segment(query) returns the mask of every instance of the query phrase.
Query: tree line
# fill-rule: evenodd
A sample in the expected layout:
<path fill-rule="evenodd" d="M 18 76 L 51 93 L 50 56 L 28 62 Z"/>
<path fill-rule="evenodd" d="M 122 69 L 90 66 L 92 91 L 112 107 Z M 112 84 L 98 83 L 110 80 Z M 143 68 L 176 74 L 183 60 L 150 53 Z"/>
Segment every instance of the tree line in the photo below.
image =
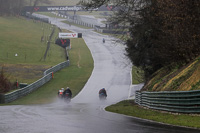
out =
<path fill-rule="evenodd" d="M 0 7 L 0 14 L 1 16 L 4 15 L 2 16 L 6 15 L 10 15 L 19 14 L 21 10 L 25 3 L 25 0 L 13 0 L 15 1 L 11 0 L 0 0 L 0 4 L 1 2 Z"/>
<path fill-rule="evenodd" d="M 139 67 L 144 71 L 145 75 L 145 79 L 148 80 L 152 75 L 156 71 L 163 67 L 168 67 L 166 68 L 172 69 L 176 66 L 182 66 L 188 63 L 200 55 L 200 0 L 135 0 L 92 0 L 88 2 L 82 1 L 79 3 L 90 8 L 94 8 L 98 7 L 102 5 L 113 5 L 121 8 L 109 19 L 110 23 L 117 23 L 129 27 L 129 36 L 126 41 L 127 49 L 126 47 L 127 55 L 135 66 Z"/>

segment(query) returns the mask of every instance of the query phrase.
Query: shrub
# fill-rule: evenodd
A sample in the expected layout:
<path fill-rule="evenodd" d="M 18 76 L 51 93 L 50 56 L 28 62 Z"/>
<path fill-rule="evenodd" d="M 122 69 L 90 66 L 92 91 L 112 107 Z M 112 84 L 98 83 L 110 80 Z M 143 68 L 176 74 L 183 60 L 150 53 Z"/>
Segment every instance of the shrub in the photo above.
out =
<path fill-rule="evenodd" d="M 0 73 L 0 93 L 4 93 L 8 92 L 13 89 L 14 89 L 14 87 L 16 83 L 14 84 L 11 83 L 5 75 L 3 71 L 3 67 Z"/>

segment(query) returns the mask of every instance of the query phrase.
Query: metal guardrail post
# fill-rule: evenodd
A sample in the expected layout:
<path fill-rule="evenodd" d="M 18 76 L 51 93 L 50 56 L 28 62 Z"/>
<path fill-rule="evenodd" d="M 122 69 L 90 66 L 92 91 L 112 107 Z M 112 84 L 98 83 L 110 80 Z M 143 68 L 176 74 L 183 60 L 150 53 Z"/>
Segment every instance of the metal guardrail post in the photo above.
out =
<path fill-rule="evenodd" d="M 138 103 L 138 91 L 136 91 L 135 94 L 135 103 L 139 104 Z"/>
<path fill-rule="evenodd" d="M 141 103 L 141 92 L 140 91 L 136 91 L 135 94 L 135 104 L 136 102 L 139 106 Z"/>

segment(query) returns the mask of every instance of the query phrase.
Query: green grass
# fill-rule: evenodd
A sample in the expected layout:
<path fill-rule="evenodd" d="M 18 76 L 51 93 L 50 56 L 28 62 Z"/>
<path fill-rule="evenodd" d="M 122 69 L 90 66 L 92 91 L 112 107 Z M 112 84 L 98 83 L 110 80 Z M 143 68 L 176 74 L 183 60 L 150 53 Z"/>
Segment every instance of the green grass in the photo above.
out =
<path fill-rule="evenodd" d="M 0 68 L 3 66 L 14 66 L 14 67 L 10 69 L 10 72 L 6 73 L 9 77 L 11 81 L 15 81 L 16 79 L 21 80 L 21 81 L 30 83 L 38 79 L 38 77 L 36 78 L 35 79 L 33 74 L 32 76 L 30 71 L 29 73 L 32 78 L 24 78 L 24 79 L 19 76 L 20 74 L 18 70 L 20 70 L 20 68 L 15 71 L 11 71 L 13 70 L 18 68 L 14 65 L 21 65 L 21 68 L 27 69 L 29 68 L 33 68 L 36 66 L 41 66 L 41 68 L 47 68 L 55 65 L 61 62 L 65 61 L 65 56 L 64 51 L 65 50 L 54 44 L 55 39 L 58 35 L 58 30 L 56 27 L 56 33 L 54 34 L 52 42 L 45 61 L 43 59 L 44 54 L 46 50 L 47 44 L 47 39 L 51 32 L 53 28 L 52 25 L 41 22 L 26 19 L 22 17 L 17 18 L 15 17 L 0 17 Z M 45 39 L 44 42 L 41 42 L 41 38 L 44 34 Z M 16 58 L 15 54 L 19 55 Z M 37 75 L 37 72 L 34 73 Z"/>
<path fill-rule="evenodd" d="M 17 64 L 21 63 L 26 64 L 40 64 L 55 65 L 64 60 L 64 57 L 62 57 L 62 51 L 60 47 L 52 44 L 49 52 L 46 61 L 40 61 L 40 60 L 44 55 L 46 48 L 47 44 L 43 42 L 41 42 L 41 36 L 43 36 L 43 32 L 42 27 L 44 30 L 44 36 L 46 37 L 50 35 L 51 31 L 51 25 L 39 22 L 33 22 L 32 20 L 28 20 L 8 17 L 4 18 L 0 17 L 0 63 L 4 63 Z M 17 52 L 18 56 L 16 57 L 14 56 Z M 55 34 L 58 34 L 58 30 L 57 33 Z"/>
<path fill-rule="evenodd" d="M 163 123 L 175 125 L 182 126 L 190 127 L 195 128 L 199 128 L 200 130 L 200 116 L 198 115 L 177 114 L 172 114 L 167 112 L 163 112 L 154 110 L 148 109 L 143 108 L 135 104 L 133 100 L 130 101 L 126 100 L 128 101 L 123 101 L 118 103 L 114 105 L 112 105 L 106 108 L 107 111 L 123 114 L 127 115 L 141 118 L 146 119 L 152 120 L 157 122 L 161 122 Z"/>
<path fill-rule="evenodd" d="M 74 97 L 81 89 L 82 89 L 90 76 L 92 72 L 93 68 L 93 60 L 91 56 L 91 54 L 83 39 L 72 39 L 71 41 L 72 45 L 72 49 L 70 51 L 70 66 L 55 73 L 54 75 L 54 79 L 37 90 L 32 93 L 28 95 L 9 104 L 9 105 L 30 104 L 41 104 L 50 103 L 54 101 L 56 99 L 58 90 L 61 88 L 66 88 L 68 85 L 71 89 Z"/>
<path fill-rule="evenodd" d="M 144 82 L 143 76 L 144 72 L 139 68 L 138 68 L 135 66 L 133 66 L 132 69 L 132 84 L 138 84 Z"/>

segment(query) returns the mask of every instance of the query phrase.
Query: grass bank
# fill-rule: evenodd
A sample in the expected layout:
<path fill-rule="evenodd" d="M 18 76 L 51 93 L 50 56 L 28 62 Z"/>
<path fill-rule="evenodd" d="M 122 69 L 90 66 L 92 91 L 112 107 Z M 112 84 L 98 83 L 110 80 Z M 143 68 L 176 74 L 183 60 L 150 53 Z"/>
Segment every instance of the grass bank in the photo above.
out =
<path fill-rule="evenodd" d="M 166 67 L 164 67 L 156 72 L 152 77 L 146 84 L 143 89 L 143 90 L 150 91 L 185 91 L 196 90 L 200 90 L 200 57 L 197 57 L 197 58 L 181 67 L 177 66 L 172 69 L 172 70 Z"/>
<path fill-rule="evenodd" d="M 152 120 L 157 122 L 161 122 L 163 123 L 175 125 L 196 128 L 200 129 L 200 124 L 199 126 L 200 120 L 200 115 L 196 115 L 178 114 L 174 114 L 166 112 L 164 112 L 148 109 L 143 108 L 134 103 L 134 101 L 132 100 L 125 100 L 127 101 L 122 101 L 116 104 L 110 106 L 106 108 L 106 112 L 107 111 L 118 113 L 135 117 L 138 117 L 144 119 Z"/>
<path fill-rule="evenodd" d="M 144 72 L 139 68 L 135 66 L 133 66 L 132 69 L 132 84 L 139 84 L 143 82 L 144 82 L 144 80 L 143 75 L 144 77 Z"/>
<path fill-rule="evenodd" d="M 74 97 L 81 89 L 82 89 L 90 76 L 92 72 L 93 68 L 93 60 L 90 52 L 83 39 L 79 38 L 80 39 L 71 39 L 72 47 L 70 51 L 70 66 L 55 73 L 54 75 L 54 79 L 37 90 L 30 94 L 26 96 L 11 103 L 10 104 L 10 105 L 29 104 L 44 104 L 53 102 L 56 99 L 58 90 L 61 88 L 66 88 L 68 85 L 71 89 Z"/>
<path fill-rule="evenodd" d="M 46 43 L 50 34 L 52 30 L 52 25 L 45 23 L 31 20 L 23 18 L 23 17 L 18 18 L 14 17 L 0 17 L 0 63 L 17 64 L 21 63 L 25 64 L 44 65 L 54 65 L 59 63 L 60 62 L 64 61 L 65 58 L 59 58 L 63 56 L 62 55 L 61 48 L 53 43 L 52 44 L 50 49 L 48 53 L 48 56 L 46 60 L 42 60 L 45 52 L 46 51 L 47 43 Z M 58 36 L 58 29 L 56 29 L 56 31 L 52 41 L 53 42 L 55 41 L 55 37 Z M 40 41 L 42 36 L 44 36 L 44 41 Z M 19 56 L 15 56 L 16 53 Z"/>
<path fill-rule="evenodd" d="M 160 70 L 159 70 L 151 80 L 146 84 L 146 88 L 151 91 L 159 91 L 163 89 L 170 91 L 172 90 L 166 89 L 164 88 L 173 88 L 173 90 L 197 90 L 199 89 L 200 63 L 200 58 L 197 58 L 192 62 L 183 67 L 174 69 L 173 71 L 166 71 L 169 70 L 164 68 Z M 200 115 L 188 114 L 171 113 L 162 111 L 160 111 L 144 108 L 134 103 L 133 99 L 129 101 L 128 100 L 126 101 L 122 101 L 116 104 L 110 106 L 105 109 L 108 111 L 118 113 L 126 115 L 155 121 L 173 125 L 182 126 L 200 129 Z M 142 79 L 143 72 L 139 69 L 138 68 L 133 66 L 132 71 L 132 83 L 135 84 L 139 84 Z M 159 84 L 163 85 L 161 86 L 161 88 Z"/>
<path fill-rule="evenodd" d="M 18 80 L 20 82 L 31 83 L 35 81 L 43 76 L 43 71 L 61 62 L 65 61 L 65 56 L 64 49 L 54 44 L 55 39 L 58 35 L 58 31 L 57 27 L 54 35 L 53 39 L 47 54 L 46 60 L 44 60 L 44 55 L 47 48 L 47 41 L 53 29 L 52 25 L 45 23 L 28 19 L 21 17 L 0 17 L 0 70 L 2 66 L 9 80 L 14 81 Z M 42 36 L 44 36 L 43 41 L 41 41 Z"/>

